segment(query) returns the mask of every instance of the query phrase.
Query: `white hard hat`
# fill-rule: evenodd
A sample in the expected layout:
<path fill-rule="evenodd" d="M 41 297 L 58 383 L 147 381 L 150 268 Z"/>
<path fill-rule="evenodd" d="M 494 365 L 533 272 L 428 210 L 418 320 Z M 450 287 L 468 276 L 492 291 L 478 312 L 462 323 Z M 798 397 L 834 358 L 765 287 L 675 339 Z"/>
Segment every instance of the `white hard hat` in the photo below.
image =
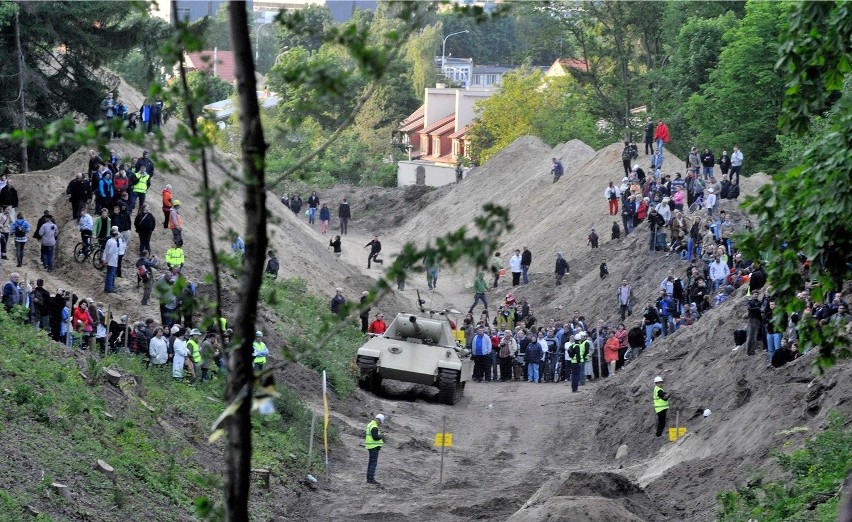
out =
<path fill-rule="evenodd" d="M 577 342 L 578 341 L 582 340 L 582 335 L 579 333 L 574 336 L 574 338 Z"/>
<path fill-rule="evenodd" d="M 663 378 L 660 376 L 656 376 L 654 379 L 654 383 L 658 383 L 663 382 Z"/>
<path fill-rule="evenodd" d="M 257 336 L 255 337 L 263 337 L 263 332 L 259 330 L 257 330 L 255 335 Z"/>
<path fill-rule="evenodd" d="M 710 409 L 705 409 L 703 413 L 704 418 L 705 417 L 709 417 L 711 414 L 712 413 Z"/>
<path fill-rule="evenodd" d="M 375 419 L 379 421 L 380 423 L 384 423 L 385 419 L 385 416 L 382 414 L 380 413 L 376 415 Z"/>
<path fill-rule="evenodd" d="M 585 339 L 587 337 L 587 333 L 585 331 L 581 331 L 578 335 L 582 336 L 581 337 L 581 339 Z"/>

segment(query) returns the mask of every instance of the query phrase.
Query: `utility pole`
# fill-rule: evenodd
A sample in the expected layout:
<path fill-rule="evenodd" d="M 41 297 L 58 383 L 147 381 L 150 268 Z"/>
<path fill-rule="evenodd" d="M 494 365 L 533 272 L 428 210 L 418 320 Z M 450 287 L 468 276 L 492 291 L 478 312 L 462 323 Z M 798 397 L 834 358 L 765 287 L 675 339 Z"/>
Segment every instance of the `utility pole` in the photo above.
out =
<path fill-rule="evenodd" d="M 24 134 L 21 143 L 21 155 L 22 173 L 28 173 L 28 152 L 27 143 L 25 135 L 27 130 L 26 112 L 24 92 L 24 59 L 21 45 L 19 16 L 20 8 L 20 3 L 15 14 L 15 35 L 18 58 L 19 95 L 20 111 L 20 127 Z"/>

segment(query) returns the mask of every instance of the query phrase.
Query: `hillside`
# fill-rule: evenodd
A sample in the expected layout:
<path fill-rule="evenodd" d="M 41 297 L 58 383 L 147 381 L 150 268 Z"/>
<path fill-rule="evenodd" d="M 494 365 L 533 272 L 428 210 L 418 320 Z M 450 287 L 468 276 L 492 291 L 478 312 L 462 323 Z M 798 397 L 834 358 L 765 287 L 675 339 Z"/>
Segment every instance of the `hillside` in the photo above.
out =
<path fill-rule="evenodd" d="M 264 436 L 256 447 L 259 464 L 275 470 L 271 494 L 254 487 L 253 508 L 261 519 L 514 520 L 711 520 L 717 492 L 744 484 L 755 470 L 778 474 L 769 454 L 773 448 L 795 447 L 824 427 L 830 409 L 851 416 L 847 362 L 819 377 L 812 372 L 810 355 L 778 370 L 766 368 L 764 356 L 732 352 L 732 331 L 745 325 L 745 298 L 738 295 L 686 329 L 656 343 L 647 354 L 611 378 L 573 395 L 565 385 L 516 383 L 468 384 L 465 398 L 453 408 L 435 404 L 423 387 L 389 385 L 380 396 L 356 391 L 351 398 L 332 400 L 332 427 L 339 437 L 331 452 L 331 468 L 311 489 L 297 483 L 302 473 L 288 455 L 303 459 L 307 415 L 296 394 L 316 410 L 320 405 L 315 373 L 290 363 L 277 377 L 292 389 L 278 404 L 281 415 L 255 423 Z M 437 190 L 333 188 L 319 193 L 332 209 L 343 195 L 353 198 L 356 225 L 347 237 L 340 261 L 327 251 L 328 236 L 285 209 L 270 192 L 272 246 L 281 258 L 283 278 L 301 277 L 303 284 L 284 283 L 285 298 L 263 307 L 262 315 L 275 355 L 285 343 L 301 349 L 306 365 L 329 368 L 336 379 L 346 379 L 348 354 L 357 347 L 357 333 L 334 353 L 311 350 L 324 300 L 340 285 L 351 298 L 374 282 L 381 269 L 366 270 L 364 245 L 374 232 L 381 232 L 385 258 L 390 260 L 406 240 L 421 243 L 468 224 L 486 201 L 509 206 L 515 229 L 502 240 L 506 250 L 528 244 L 534 256 L 530 285 L 514 289 L 517 297 L 527 297 L 540 320 L 566 320 L 577 310 L 591 321 L 616 322 L 615 290 L 623 276 L 629 280 L 640 303 L 653 295 L 670 267 L 683 274 L 685 262 L 648 249 L 645 224 L 628 237 L 611 242 L 603 188 L 622 176 L 619 143 L 596 152 L 576 140 L 552 149 L 533 137 L 520 139 L 459 184 Z M 191 520 L 195 495 L 215 497 L 221 450 L 204 442 L 207 427 L 221 407 L 221 388 L 171 390 L 170 381 L 141 368 L 135 360 L 106 359 L 102 364 L 134 377 L 135 395 L 159 405 L 152 413 L 132 395 L 98 381 L 86 385 L 87 360 L 44 341 L 21 337 L 21 348 L 47 352 L 46 361 L 9 352 L 0 372 L 6 410 L 15 423 L 4 428 L 5 440 L 26 440 L 21 449 L 7 448 L 7 469 L 26 469 L 26 473 L 3 475 L 0 487 L 13 493 L 4 502 L 19 509 L 29 503 L 59 519 L 109 520 L 113 511 L 160 520 Z M 81 295 L 101 296 L 102 276 L 88 264 L 78 266 L 69 256 L 77 237 L 63 192 L 70 175 L 87 167 L 83 149 L 57 168 L 16 178 L 24 214 L 34 219 L 46 208 L 53 211 L 64 233 L 56 272 L 42 275 L 36 260 L 36 245 L 28 244 L 26 276 L 44 276 L 47 288 L 70 287 Z M 200 282 L 209 270 L 198 189 L 200 174 L 179 149 L 160 156 L 179 169 L 176 174 L 157 173 L 148 199 L 157 210 L 159 189 L 169 182 L 183 203 L 188 276 Z M 422 274 L 411 274 L 405 291 L 395 292 L 375 308 L 392 313 L 409 310 L 418 288 L 431 306 L 466 310 L 471 298 L 472 268 L 461 266 L 442 270 L 437 290 L 428 293 Z M 675 445 L 653 438 L 650 390 L 656 374 L 664 374 L 689 435 Z M 377 412 L 387 413 L 389 441 L 379 464 L 380 490 L 364 485 L 363 425 Z M 227 232 L 244 226 L 238 191 L 228 189 L 216 227 L 217 249 L 228 251 Z M 107 304 L 135 318 L 159 315 L 156 305 L 141 307 L 128 279 Z M 443 490 L 437 487 L 438 454 L 431 443 L 444 420 L 456 440 L 445 461 Z M 117 489 L 92 470 L 92 462 L 106 455 L 124 481 Z M 565 251 L 572 271 L 561 288 L 552 283 L 553 252 Z M 213 480 L 181 489 L 162 487 L 175 479 L 175 465 L 186 480 L 193 472 Z M 48 477 L 81 492 L 68 504 L 49 491 Z M 567 174 L 555 185 L 549 173 L 551 156 L 563 158 Z M 601 232 L 602 248 L 592 251 L 584 241 L 591 226 Z M 140 148 L 115 141 L 116 152 L 125 157 L 139 155 Z M 153 243 L 159 254 L 165 252 L 170 234 L 158 230 Z M 740 225 L 748 219 L 733 201 L 722 203 Z M 227 167 L 211 166 L 213 185 L 225 184 Z M 743 193 L 755 193 L 767 177 L 754 177 L 743 184 Z M 39 453 L 34 441 L 59 439 L 55 451 Z M 505 281 L 488 295 L 491 307 L 510 289 Z M 233 279 L 227 274 L 226 310 L 234 307 Z M 601 282 L 596 267 L 606 257 L 611 276 Z M 157 449 L 134 453 L 140 448 L 169 448 L 174 460 L 163 459 Z M 628 458 L 615 462 L 615 451 L 622 444 L 628 445 Z M 671 155 L 666 164 L 675 171 L 683 162 Z M 706 407 L 714 412 L 707 420 L 695 413 Z M 309 307 L 300 297 L 320 295 Z M 56 465 L 64 454 L 73 465 Z M 147 457 L 150 467 L 139 467 L 138 459 Z M 62 385 L 52 397 L 52 380 Z M 353 385 L 337 380 L 342 391 Z M 72 421 L 84 417 L 91 427 Z M 91 447 L 76 443 L 88 437 Z"/>

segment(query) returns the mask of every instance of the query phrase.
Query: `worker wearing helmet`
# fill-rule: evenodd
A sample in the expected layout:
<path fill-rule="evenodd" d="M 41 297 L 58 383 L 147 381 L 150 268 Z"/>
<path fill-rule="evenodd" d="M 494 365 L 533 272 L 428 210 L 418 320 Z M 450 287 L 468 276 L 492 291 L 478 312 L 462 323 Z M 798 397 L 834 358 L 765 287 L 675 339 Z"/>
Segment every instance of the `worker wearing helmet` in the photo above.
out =
<path fill-rule="evenodd" d="M 379 425 L 384 424 L 385 416 L 380 413 L 366 425 L 365 446 L 369 454 L 369 458 L 367 472 L 367 483 L 380 486 L 382 485 L 374 479 L 378 461 L 379 452 L 385 441 L 385 437 L 380 432 Z"/>
<path fill-rule="evenodd" d="M 581 378 L 585 376 L 585 363 L 588 352 L 588 347 L 583 341 L 585 335 L 583 331 L 574 336 L 574 342 L 568 349 L 567 355 L 571 363 L 571 382 L 572 392 L 577 392 L 580 384 Z"/>
<path fill-rule="evenodd" d="M 662 387 L 663 383 L 663 378 L 657 375 L 654 379 L 653 400 L 654 408 L 657 418 L 656 437 L 660 437 L 664 430 L 666 423 L 666 417 L 669 406 L 668 402 L 669 394 L 664 391 Z"/>
<path fill-rule="evenodd" d="M 266 345 L 262 340 L 263 336 L 263 332 L 258 330 L 256 333 L 256 337 L 253 344 L 254 370 L 257 372 L 261 372 L 266 362 L 269 351 Z"/>

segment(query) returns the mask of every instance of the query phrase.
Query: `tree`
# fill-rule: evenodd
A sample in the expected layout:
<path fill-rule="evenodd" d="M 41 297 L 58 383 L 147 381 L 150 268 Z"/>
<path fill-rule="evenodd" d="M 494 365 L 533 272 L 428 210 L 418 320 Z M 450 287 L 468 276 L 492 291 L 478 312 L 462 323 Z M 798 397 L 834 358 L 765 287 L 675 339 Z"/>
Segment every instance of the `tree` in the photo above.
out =
<path fill-rule="evenodd" d="M 16 4 L 4 3 L 0 15 L 0 100 L 18 100 L 23 95 L 28 126 L 39 128 L 67 114 L 81 114 L 93 120 L 100 116 L 100 103 L 107 91 L 117 88 L 119 79 L 101 68 L 136 47 L 148 24 L 143 17 L 131 17 L 132 5 L 126 2 L 20 2 Z M 46 168 L 63 159 L 56 149 L 33 147 L 29 155 L 30 167 L 34 169 Z M 17 103 L 0 104 L 0 133 L 10 131 L 18 126 L 21 111 Z M 20 10 L 19 15 L 24 67 L 22 94 L 18 84 L 18 68 L 13 21 L 15 6 Z M 14 170 L 20 170 L 18 147 L 5 145 L 0 150 L 0 160 Z"/>
<path fill-rule="evenodd" d="M 812 143 L 796 166 L 773 176 L 772 182 L 764 186 L 757 197 L 746 199 L 746 208 L 758 217 L 758 225 L 752 233 L 744 236 L 742 244 L 748 254 L 770 260 L 765 270 L 778 300 L 787 312 L 803 312 L 806 303 L 797 296 L 809 281 L 811 298 L 818 303 L 852 277 L 852 226 L 848 217 L 852 211 L 852 185 L 848 182 L 852 164 L 852 78 L 849 61 L 852 32 L 848 2 L 821 3 L 797 2 L 789 14 L 789 23 L 782 34 L 780 69 L 786 72 L 787 97 L 780 121 L 782 130 L 793 133 L 801 139 L 807 133 L 814 131 Z M 803 314 L 801 348 L 820 347 L 818 364 L 823 367 L 832 365 L 838 358 L 851 356 L 849 336 L 831 325 L 818 325 L 809 314 Z M 825 118 L 809 117 L 829 108 Z M 845 75 L 841 85 L 836 80 L 838 73 Z M 810 267 L 806 270 L 800 259 L 808 260 Z"/>
<path fill-rule="evenodd" d="M 540 71 L 522 68 L 504 76 L 498 92 L 478 104 L 482 114 L 474 124 L 472 131 L 473 160 L 477 163 L 483 163 L 521 136 L 536 135 L 552 146 L 571 139 L 581 139 L 594 146 L 602 146 L 603 138 L 596 128 L 595 120 L 586 109 L 585 104 L 589 94 L 570 76 L 546 80 Z"/>
<path fill-rule="evenodd" d="M 406 57 L 411 64 L 411 79 L 416 97 L 422 97 L 425 88 L 434 86 L 437 73 L 434 60 L 440 49 L 442 35 L 440 27 L 431 25 L 423 28 L 418 35 L 414 35 L 409 41 L 406 47 Z"/>
<path fill-rule="evenodd" d="M 318 51 L 324 42 L 324 37 L 334 25 L 334 20 L 328 8 L 322 5 L 310 4 L 301 9 L 290 11 L 282 11 L 278 18 L 281 23 L 281 27 L 277 35 L 278 45 L 281 50 L 300 47 L 309 51 Z"/>
<path fill-rule="evenodd" d="M 723 37 L 725 45 L 721 52 L 717 67 L 711 72 L 709 81 L 703 85 L 700 92 L 690 97 L 684 109 L 685 116 L 695 129 L 694 144 L 714 150 L 730 149 L 734 145 L 740 145 L 747 156 L 743 169 L 744 173 L 775 170 L 780 165 L 776 140 L 776 128 L 784 93 L 783 79 L 775 70 L 778 46 L 777 42 L 789 10 L 789 4 L 769 2 L 751 2 L 746 5 L 746 14 L 739 25 L 727 31 Z"/>

